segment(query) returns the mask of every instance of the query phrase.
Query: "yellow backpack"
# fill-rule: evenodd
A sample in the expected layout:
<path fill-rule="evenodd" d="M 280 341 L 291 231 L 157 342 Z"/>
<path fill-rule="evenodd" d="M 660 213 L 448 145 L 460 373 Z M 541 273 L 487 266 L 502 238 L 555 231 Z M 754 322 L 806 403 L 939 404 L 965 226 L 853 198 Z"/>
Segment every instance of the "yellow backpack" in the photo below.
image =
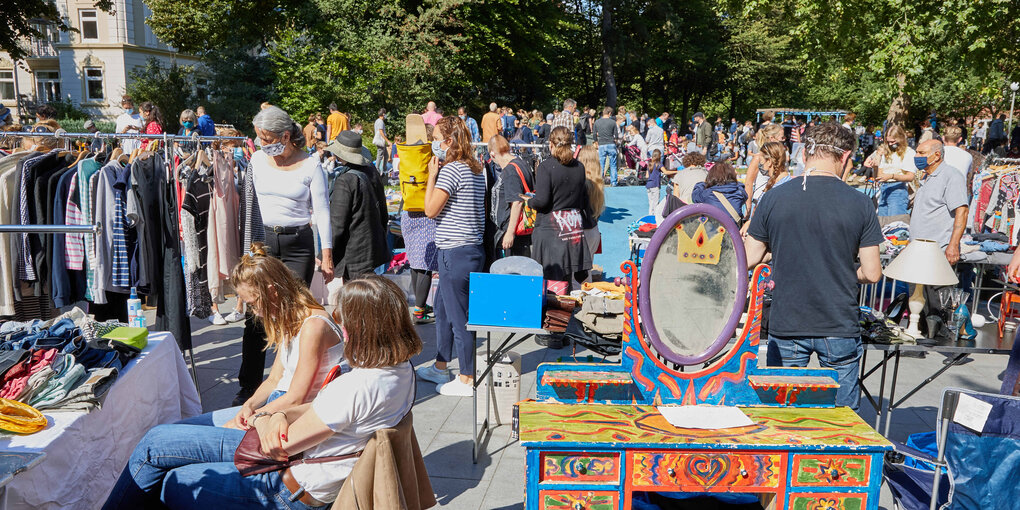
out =
<path fill-rule="evenodd" d="M 399 171 L 400 189 L 403 201 L 403 210 L 411 212 L 423 212 L 428 175 L 428 165 L 432 157 L 431 145 L 427 144 L 414 145 L 398 144 L 397 149 L 399 160 Z"/>

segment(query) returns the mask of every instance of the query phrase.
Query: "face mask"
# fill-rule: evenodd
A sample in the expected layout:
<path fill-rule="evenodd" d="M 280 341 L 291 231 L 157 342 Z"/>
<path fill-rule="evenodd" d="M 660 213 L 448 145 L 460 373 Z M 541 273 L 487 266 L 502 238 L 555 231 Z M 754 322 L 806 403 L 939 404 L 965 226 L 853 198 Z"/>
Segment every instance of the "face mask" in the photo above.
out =
<path fill-rule="evenodd" d="M 134 109 L 132 108 L 126 108 L 125 111 L 128 115 L 133 115 L 134 113 Z"/>
<path fill-rule="evenodd" d="M 914 165 L 918 170 L 922 170 L 926 169 L 929 165 L 927 157 L 923 156 L 914 156 Z"/>
<path fill-rule="evenodd" d="M 895 150 L 898 148 L 899 144 L 895 142 L 890 142 L 889 145 L 891 149 Z"/>
<path fill-rule="evenodd" d="M 459 116 L 461 120 L 466 120 L 466 116 L 464 115 L 460 115 L 462 116 Z"/>
<path fill-rule="evenodd" d="M 242 149 L 238 147 L 233 149 L 233 156 L 235 159 L 239 159 L 243 158 L 243 151 Z"/>
<path fill-rule="evenodd" d="M 190 130 L 194 128 L 194 122 L 188 121 L 187 121 L 183 123 L 183 127 L 188 130 Z"/>
<path fill-rule="evenodd" d="M 444 160 L 446 155 L 446 149 L 441 148 L 441 140 L 434 140 L 432 143 L 432 150 L 433 154 L 440 160 Z"/>
<path fill-rule="evenodd" d="M 262 150 L 265 154 L 271 157 L 279 156 L 283 154 L 285 150 L 285 145 L 280 142 L 271 144 L 263 145 Z"/>

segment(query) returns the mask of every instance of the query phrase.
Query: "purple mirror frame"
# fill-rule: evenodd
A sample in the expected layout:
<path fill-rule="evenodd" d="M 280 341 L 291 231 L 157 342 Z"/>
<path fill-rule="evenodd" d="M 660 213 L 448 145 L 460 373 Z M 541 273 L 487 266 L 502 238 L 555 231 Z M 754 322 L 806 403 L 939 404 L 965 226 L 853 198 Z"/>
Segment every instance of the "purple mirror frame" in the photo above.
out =
<path fill-rule="evenodd" d="M 739 229 L 734 221 L 722 211 L 712 205 L 704 204 L 691 204 L 679 208 L 664 219 L 651 238 L 641 265 L 639 278 L 638 303 L 641 323 L 646 326 L 645 331 L 647 337 L 658 353 L 671 362 L 686 366 L 702 363 L 716 355 L 733 335 L 747 299 L 748 280 L 746 255 Z M 736 295 L 730 317 L 715 341 L 703 353 L 693 356 L 685 356 L 674 353 L 661 341 L 655 326 L 648 290 L 653 265 L 664 240 L 680 221 L 691 216 L 707 216 L 721 223 L 729 235 L 736 251 L 737 267 L 737 284 Z"/>

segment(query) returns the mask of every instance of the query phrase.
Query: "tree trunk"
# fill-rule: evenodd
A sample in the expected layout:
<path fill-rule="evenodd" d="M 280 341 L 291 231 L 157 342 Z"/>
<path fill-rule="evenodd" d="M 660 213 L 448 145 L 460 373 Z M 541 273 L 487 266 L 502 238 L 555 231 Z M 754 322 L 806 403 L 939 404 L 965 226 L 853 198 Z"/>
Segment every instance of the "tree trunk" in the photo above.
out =
<path fill-rule="evenodd" d="M 897 82 L 899 93 L 893 100 L 888 111 L 885 129 L 894 124 L 906 128 L 909 113 L 910 97 L 905 91 L 905 84 L 906 78 L 904 74 L 900 73 L 897 77 Z"/>
<path fill-rule="evenodd" d="M 611 12 L 612 12 L 612 0 L 602 0 L 602 65 L 606 88 L 607 106 L 615 108 L 617 105 L 617 87 L 614 76 L 613 61 L 611 53 L 612 47 L 611 41 L 613 32 Z"/>
<path fill-rule="evenodd" d="M 733 119 L 736 117 L 735 113 L 736 109 L 737 91 L 736 87 L 734 84 L 730 89 L 730 99 L 729 118 Z"/>

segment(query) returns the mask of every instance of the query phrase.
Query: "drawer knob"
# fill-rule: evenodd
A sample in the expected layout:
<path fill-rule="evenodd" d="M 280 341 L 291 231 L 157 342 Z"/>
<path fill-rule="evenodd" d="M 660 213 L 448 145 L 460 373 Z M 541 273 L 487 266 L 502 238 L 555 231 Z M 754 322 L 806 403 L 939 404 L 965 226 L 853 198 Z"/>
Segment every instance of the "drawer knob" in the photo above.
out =
<path fill-rule="evenodd" d="M 676 475 L 676 473 L 674 469 L 672 468 L 668 468 L 667 473 L 670 477 L 675 477 Z"/>
<path fill-rule="evenodd" d="M 747 471 L 745 470 L 747 469 L 741 469 L 740 471 L 740 475 L 745 478 L 746 478 L 749 476 Z"/>
<path fill-rule="evenodd" d="M 582 464 L 580 465 L 579 465 L 577 470 L 578 474 L 582 475 L 586 474 L 588 470 L 586 466 Z"/>

